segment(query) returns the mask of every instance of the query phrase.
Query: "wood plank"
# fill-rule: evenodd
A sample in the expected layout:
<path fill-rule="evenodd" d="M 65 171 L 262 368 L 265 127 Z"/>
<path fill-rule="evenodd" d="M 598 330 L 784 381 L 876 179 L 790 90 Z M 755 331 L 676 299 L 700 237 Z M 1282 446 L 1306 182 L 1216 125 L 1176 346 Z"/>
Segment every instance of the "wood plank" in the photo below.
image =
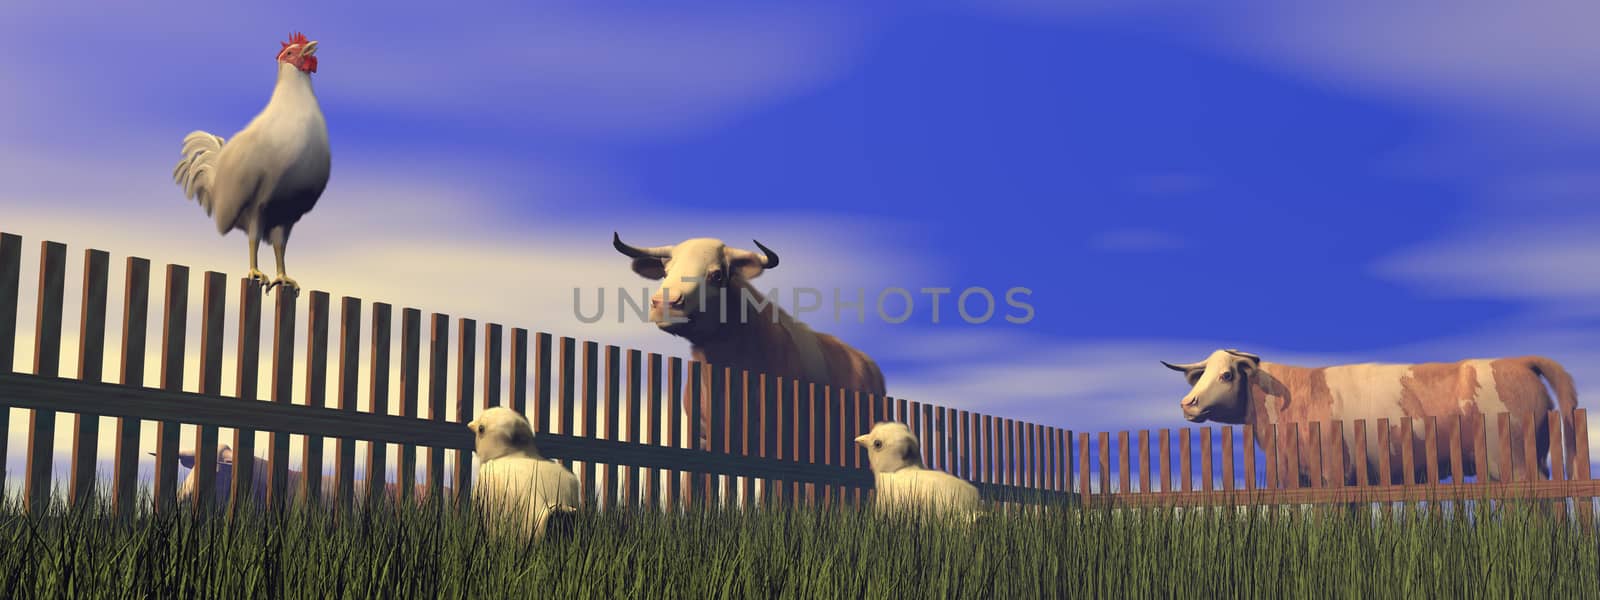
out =
<path fill-rule="evenodd" d="M 1393 471 L 1392 464 L 1393 447 L 1391 439 L 1391 431 L 1388 418 L 1380 418 L 1377 422 L 1377 444 L 1380 451 L 1378 458 L 1379 466 L 1378 482 L 1380 486 L 1386 486 L 1393 485 L 1396 481 Z"/>
<path fill-rule="evenodd" d="M 1179 442 L 1178 446 L 1180 471 L 1180 482 L 1181 490 L 1186 492 L 1193 490 L 1192 451 L 1192 434 L 1189 428 L 1179 429 Z"/>
<path fill-rule="evenodd" d="M 621 392 L 622 363 L 621 350 L 617 345 L 604 345 L 603 379 L 604 383 L 604 418 L 603 435 L 604 439 L 616 441 L 620 440 Z M 617 465 L 596 463 L 602 508 L 616 508 L 618 495 Z"/>
<path fill-rule="evenodd" d="M 1208 427 L 1200 429 L 1201 435 L 1201 449 L 1202 459 L 1201 464 L 1202 490 L 1208 492 L 1213 489 L 1213 468 L 1212 429 Z"/>
<path fill-rule="evenodd" d="M 1118 464 L 1119 476 L 1118 485 L 1119 483 L 1118 493 L 1131 493 L 1131 476 L 1130 467 L 1132 462 L 1130 452 L 1130 440 L 1128 430 L 1118 431 L 1117 440 Z"/>
<path fill-rule="evenodd" d="M 662 442 L 661 430 L 663 405 L 662 386 L 664 382 L 663 371 L 663 358 L 661 354 L 652 352 L 646 355 L 646 410 L 644 443 L 650 446 L 660 446 Z M 648 507 L 660 508 L 662 501 L 660 479 L 662 472 L 654 469 L 645 469 L 643 500 Z M 675 413 L 679 409 L 675 406 L 671 406 Z M 672 472 L 665 472 L 670 477 Z"/>
<path fill-rule="evenodd" d="M 389 407 L 392 325 L 392 305 L 382 302 L 374 302 L 372 316 L 372 330 L 370 336 L 370 362 L 368 388 L 371 414 L 385 416 L 389 414 Z M 387 480 L 387 464 L 388 445 L 379 441 L 369 441 L 366 474 L 366 495 L 368 499 L 377 498 L 384 493 L 384 485 Z M 397 477 L 397 481 L 407 484 L 395 486 L 398 492 L 414 487 L 414 481 L 408 482 L 402 477 Z M 353 366 L 341 372 L 357 372 Z M 354 337 L 359 332 L 351 332 Z"/>
<path fill-rule="evenodd" d="M 1163 428 L 1159 432 L 1158 470 L 1161 480 L 1161 492 L 1173 492 L 1174 472 L 1171 457 L 1171 434 L 1169 429 Z"/>
<path fill-rule="evenodd" d="M 1089 434 L 1085 432 L 1079 434 L 1077 447 L 1078 461 L 1078 472 L 1079 492 L 1083 502 L 1088 502 L 1092 495 L 1089 460 Z"/>
<path fill-rule="evenodd" d="M 507 352 L 509 365 L 508 384 L 508 398 L 506 406 L 523 415 L 529 420 L 535 432 L 546 431 L 548 426 L 542 419 L 544 413 L 538 413 L 537 400 L 531 410 L 528 401 L 528 390 L 530 379 L 529 346 L 528 331 L 523 328 L 512 328 Z M 545 379 L 533 379 L 539 383 L 548 383 L 548 361 L 546 363 Z M 548 360 L 548 337 L 544 340 L 545 348 L 542 357 Z"/>
<path fill-rule="evenodd" d="M 801 382 L 797 379 L 786 379 L 788 390 L 787 394 L 790 406 L 792 447 L 789 456 L 791 460 L 809 464 L 811 453 L 810 448 L 811 424 L 809 397 L 802 393 Z M 808 486 L 796 481 L 793 487 L 793 503 L 798 505 L 811 499 L 808 495 Z"/>
<path fill-rule="evenodd" d="M 0 233 L 0 373 L 13 372 L 17 334 L 17 319 L 20 303 L 19 295 L 20 283 L 22 238 L 11 233 Z M 9 444 L 10 416 L 8 411 L 0 411 L 0 464 L 9 464 L 7 455 Z M 130 272 L 135 261 L 144 260 L 129 258 Z M 136 456 L 130 455 L 130 460 L 137 460 Z M 142 352 L 142 334 L 140 339 Z"/>
<path fill-rule="evenodd" d="M 1424 456 L 1427 481 L 1428 485 L 1438 485 L 1440 479 L 1439 474 L 1439 459 L 1437 449 L 1437 443 L 1438 437 L 1436 416 L 1431 415 L 1424 417 Z"/>
<path fill-rule="evenodd" d="M 1254 429 L 1251 424 L 1243 425 L 1241 437 L 1243 446 L 1242 450 L 1243 458 L 1244 490 L 1252 491 L 1258 488 L 1257 481 L 1257 471 L 1255 458 L 1256 454 L 1255 450 L 1256 442 L 1254 435 Z"/>
<path fill-rule="evenodd" d="M 227 277 L 223 273 L 207 271 L 205 275 L 203 296 L 200 370 L 199 375 L 199 393 L 218 397 L 222 394 L 221 383 L 225 319 Z M 215 427 L 198 426 L 194 454 L 195 458 L 194 467 L 196 482 L 194 496 L 200 506 L 211 508 L 215 502 L 215 480 L 219 445 L 218 432 Z"/>
<path fill-rule="evenodd" d="M 556 433 L 571 435 L 576 433 L 577 387 L 578 359 L 576 350 L 577 346 L 575 338 L 562 336 L 559 341 L 559 392 L 554 401 L 553 425 Z M 574 465 L 567 463 L 567 468 L 574 469 Z"/>
<path fill-rule="evenodd" d="M 276 293 L 271 380 L 271 402 L 284 405 L 291 405 L 293 392 L 294 342 L 298 291 L 279 286 L 273 289 Z M 279 509 L 287 507 L 290 433 L 284 432 L 272 432 L 269 436 L 269 472 L 267 496 L 268 508 Z"/>
<path fill-rule="evenodd" d="M 1562 426 L 1562 414 L 1557 409 L 1547 412 L 1548 428 L 1550 435 L 1549 453 L 1548 458 L 1550 467 L 1551 479 L 1557 481 L 1567 480 L 1566 471 L 1567 462 L 1563 447 L 1567 433 Z"/>
<path fill-rule="evenodd" d="M 1356 419 L 1353 424 L 1353 437 L 1352 460 L 1356 478 L 1356 487 L 1366 487 L 1372 484 L 1369 470 L 1367 450 L 1366 419 Z"/>
<path fill-rule="evenodd" d="M 692 447 L 707 452 L 714 451 L 708 443 L 709 435 L 703 423 L 710 394 L 708 388 L 711 366 L 699 361 L 688 361 L 688 378 L 689 414 L 687 443 Z M 709 485 L 704 482 L 700 474 L 689 471 L 686 481 L 688 504 L 685 508 L 699 508 L 704 506 L 707 501 L 707 492 Z"/>
<path fill-rule="evenodd" d="M 496 323 L 487 323 L 485 327 L 483 348 L 482 385 L 483 394 L 480 406 L 484 410 L 498 406 L 506 406 L 526 417 L 525 412 L 502 402 L 501 384 L 503 361 L 502 352 L 503 338 L 503 327 Z M 471 421 L 459 415 L 458 420 Z"/>
<path fill-rule="evenodd" d="M 1399 430 L 1401 435 L 1400 444 L 1402 460 L 1402 484 L 1409 486 L 1416 484 L 1415 451 L 1415 426 L 1412 417 L 1406 416 L 1400 418 L 1400 426 Z"/>
<path fill-rule="evenodd" d="M 1108 495 L 1113 493 L 1111 478 L 1109 438 L 1108 432 L 1097 432 L 1097 444 L 1096 453 L 1100 484 L 1100 493 Z"/>
<path fill-rule="evenodd" d="M 1498 438 L 1495 443 L 1498 447 L 1498 462 L 1500 467 L 1501 481 L 1508 482 L 1518 481 L 1512 466 L 1512 447 L 1510 439 L 1511 426 L 1509 413 L 1501 412 L 1496 415 Z"/>
<path fill-rule="evenodd" d="M 474 420 L 477 415 L 475 411 L 476 387 L 474 379 L 476 371 L 476 342 L 477 322 L 470 318 L 457 318 L 457 357 L 455 405 L 456 421 L 462 430 L 467 430 L 466 424 Z M 471 497 L 473 452 L 464 450 L 456 450 L 453 472 L 454 498 L 458 506 L 469 506 Z M 485 340 L 484 383 L 485 393 L 480 402 L 484 404 L 498 400 L 498 390 L 491 396 L 488 391 L 492 381 L 497 389 L 499 379 L 497 369 L 492 379 L 489 378 L 489 366 L 499 361 L 488 359 L 489 354 L 498 352 L 498 339 L 492 347 Z M 443 450 L 438 454 L 443 457 Z"/>
<path fill-rule="evenodd" d="M 584 438 L 597 438 L 600 389 L 600 347 L 597 342 L 585 340 L 581 344 L 583 362 L 581 400 L 579 428 L 577 435 Z M 574 470 L 579 479 L 581 492 L 585 501 L 591 501 L 597 497 L 598 465 L 590 460 L 582 460 L 579 468 Z M 607 507 L 601 503 L 601 508 Z"/>
<path fill-rule="evenodd" d="M 1449 475 L 1452 484 L 1460 485 L 1463 481 L 1464 473 L 1463 438 L 1467 434 L 1464 421 L 1459 414 L 1451 416 L 1454 425 L 1449 448 L 1450 471 Z"/>
<path fill-rule="evenodd" d="M 552 397 L 558 383 L 555 377 L 554 363 L 553 336 L 547 333 L 539 332 L 534 336 L 533 360 L 532 399 L 528 408 L 531 415 L 530 420 L 539 427 L 538 431 L 551 431 L 555 427 Z"/>
<path fill-rule="evenodd" d="M 1283 479 L 1279 473 L 1282 463 L 1280 456 L 1281 439 L 1278 424 L 1268 424 L 1267 439 L 1268 447 L 1266 448 L 1267 470 L 1267 489 L 1277 489 L 1283 486 Z"/>
<path fill-rule="evenodd" d="M 1312 420 L 1308 425 L 1306 446 L 1310 453 L 1306 458 L 1306 470 L 1309 474 L 1310 486 L 1312 489 L 1325 487 L 1323 479 L 1325 472 L 1322 449 L 1321 423 Z"/>
<path fill-rule="evenodd" d="M 106 252 L 92 249 L 85 252 L 83 290 L 79 331 L 79 355 L 77 378 L 84 381 L 99 382 L 103 380 L 107 300 L 108 294 L 109 256 Z M 99 415 L 74 414 L 72 449 L 70 468 L 69 497 L 75 505 L 82 506 L 92 500 L 96 486 L 96 467 L 99 436 Z M 207 479 L 201 479 L 201 490 L 208 490 L 211 482 Z M 220 371 L 220 334 L 217 343 L 218 367 Z M 210 290 L 210 276 L 214 274 L 208 273 L 208 294 Z M 197 455 L 198 459 L 205 460 L 205 455 Z M 215 450 L 210 454 L 213 463 Z"/>
<path fill-rule="evenodd" d="M 188 267 L 168 264 L 167 268 L 163 317 L 160 388 L 170 391 L 181 391 L 184 377 L 188 289 Z M 174 420 L 157 421 L 154 493 L 157 511 L 169 511 L 175 504 L 177 485 L 177 459 L 180 441 L 181 424 Z"/>
<path fill-rule="evenodd" d="M 337 393 L 335 399 L 335 409 L 345 413 L 356 413 L 358 408 L 360 348 L 362 309 L 360 298 L 345 296 L 341 298 L 340 329 L 338 355 Z M 355 473 L 357 466 L 356 444 L 354 439 L 342 437 L 337 440 L 334 467 L 336 485 L 335 494 L 337 507 L 348 511 L 353 507 L 356 494 Z M 368 479 L 384 480 L 382 476 L 374 477 L 373 473 L 382 474 L 380 470 L 368 472 Z"/>
<path fill-rule="evenodd" d="M 1300 452 L 1301 440 L 1298 423 L 1289 423 L 1285 432 L 1287 437 L 1285 443 L 1287 460 L 1280 474 L 1286 481 L 1286 489 L 1300 489 L 1300 474 L 1303 470 Z"/>
<path fill-rule="evenodd" d="M 1491 471 L 1493 464 L 1493 460 L 1489 452 L 1489 446 L 1487 434 L 1490 424 L 1488 416 L 1480 412 L 1477 421 L 1479 425 L 1473 435 L 1474 451 L 1474 477 L 1478 483 L 1488 483 L 1491 479 Z"/>
<path fill-rule="evenodd" d="M 326 399 L 328 362 L 328 350 L 330 297 L 326 292 L 312 291 L 309 299 L 307 333 L 306 393 L 306 405 L 319 407 L 327 406 Z M 303 476 L 298 491 L 300 497 L 310 502 L 319 502 L 322 497 L 323 437 L 308 435 L 302 437 Z"/>
<path fill-rule="evenodd" d="M 1345 453 L 1343 422 L 1337 419 L 1329 421 L 1329 427 L 1324 442 L 1325 484 L 1329 487 L 1344 487 L 1346 482 Z"/>
<path fill-rule="evenodd" d="M 1536 481 L 1543 478 L 1540 473 L 1536 431 L 1542 416 L 1538 413 L 1530 413 L 1523 417 L 1523 449 L 1524 467 L 1529 481 Z"/>
<path fill-rule="evenodd" d="M 991 415 L 983 415 L 983 434 L 988 439 L 986 458 L 988 476 L 983 481 L 998 484 L 1003 482 L 1000 478 L 1000 439 L 995 425 L 995 421 Z"/>
<path fill-rule="evenodd" d="M 643 352 L 629 349 L 626 356 L 625 386 L 626 390 L 625 411 L 627 423 L 625 436 L 628 443 L 638 444 L 643 441 L 643 424 L 641 420 L 640 407 L 642 396 L 641 383 L 643 375 Z M 642 477 L 636 478 L 637 468 L 623 465 L 621 485 L 624 496 L 624 507 L 638 507 L 640 502 Z M 647 476 L 653 476 L 655 471 L 651 470 Z"/>
<path fill-rule="evenodd" d="M 60 362 L 66 259 L 66 248 L 63 244 L 47 241 L 42 243 L 37 300 L 33 371 L 36 375 L 55 377 L 60 375 Z M 42 515 L 52 501 L 51 480 L 53 464 L 56 411 L 45 409 L 33 410 L 30 417 L 25 474 L 25 496 L 28 512 Z M 174 446 L 169 468 L 176 471 L 176 451 Z"/>
<path fill-rule="evenodd" d="M 800 442 L 799 460 L 808 464 L 816 463 L 819 450 L 816 443 L 819 425 L 818 416 L 819 408 L 816 403 L 817 390 L 815 382 L 805 382 L 805 396 L 797 396 L 797 416 L 798 434 Z M 818 491 L 814 485 L 809 484 L 805 485 L 805 499 L 808 504 L 816 504 Z M 801 384 L 797 379 L 794 383 L 797 387 Z"/>
<path fill-rule="evenodd" d="M 262 291 L 260 283 L 247 277 L 240 279 L 240 296 L 238 344 L 236 354 L 236 401 L 247 406 L 258 401 L 260 366 Z M 267 467 L 257 464 L 255 448 L 256 430 L 252 424 L 235 428 L 233 450 L 234 464 L 233 477 L 228 507 L 230 515 L 237 514 L 242 505 L 255 503 L 253 482 L 256 469 Z M 137 452 L 137 428 L 132 436 L 134 446 L 130 451 Z"/>
<path fill-rule="evenodd" d="M 449 388 L 448 367 L 450 356 L 450 319 L 447 314 L 431 312 L 428 349 L 429 363 L 429 377 L 427 401 L 428 420 L 440 423 L 444 422 Z M 437 447 L 425 447 L 426 466 L 424 475 L 427 497 L 442 499 L 446 479 L 445 472 L 445 449 Z"/>
<path fill-rule="evenodd" d="M 1070 493 L 1074 490 L 1073 483 L 1073 468 L 1075 464 L 1072 444 L 1073 434 L 1072 430 L 1058 430 L 1058 475 L 1061 479 L 1062 491 Z"/>
<path fill-rule="evenodd" d="M 686 447 L 683 437 L 683 395 L 685 380 L 683 360 L 678 357 L 670 357 L 667 362 L 665 390 L 667 398 L 665 410 L 667 422 L 666 434 L 668 447 L 676 449 Z M 680 509 L 684 506 L 683 486 L 687 473 L 675 470 L 668 471 L 667 497 L 670 503 L 669 508 Z M 691 436 L 689 440 L 696 439 Z"/>
<path fill-rule="evenodd" d="M 1139 493 L 1152 493 L 1150 437 L 1149 430 L 1139 430 L 1137 434 L 1137 441 L 1139 468 Z"/>
<path fill-rule="evenodd" d="M 1233 431 L 1231 425 L 1224 425 L 1221 431 L 1222 477 L 1222 490 L 1233 490 L 1236 486 L 1235 480 Z"/>
<path fill-rule="evenodd" d="M 401 371 L 400 417 L 418 419 L 421 412 L 420 392 L 421 360 L 421 311 L 413 308 L 402 309 Z M 397 465 L 397 490 L 401 498 L 412 498 L 416 487 L 417 447 L 408 444 L 399 446 Z"/>

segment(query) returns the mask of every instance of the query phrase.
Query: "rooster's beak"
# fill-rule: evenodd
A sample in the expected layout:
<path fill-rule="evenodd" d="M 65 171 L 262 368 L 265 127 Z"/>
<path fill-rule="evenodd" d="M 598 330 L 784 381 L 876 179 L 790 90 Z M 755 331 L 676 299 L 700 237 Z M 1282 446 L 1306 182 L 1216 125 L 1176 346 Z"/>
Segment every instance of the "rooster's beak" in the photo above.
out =
<path fill-rule="evenodd" d="M 313 56 L 316 51 L 318 46 L 318 42 L 314 41 L 309 41 L 304 47 L 302 51 L 302 56 Z"/>

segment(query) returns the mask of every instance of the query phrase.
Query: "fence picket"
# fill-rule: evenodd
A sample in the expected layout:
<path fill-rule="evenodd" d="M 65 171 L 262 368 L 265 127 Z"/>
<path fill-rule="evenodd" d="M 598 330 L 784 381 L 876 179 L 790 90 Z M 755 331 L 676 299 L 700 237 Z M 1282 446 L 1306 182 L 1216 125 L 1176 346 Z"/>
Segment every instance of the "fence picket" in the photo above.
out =
<path fill-rule="evenodd" d="M 1180 487 L 1183 492 L 1193 491 L 1192 460 L 1192 442 L 1190 429 L 1186 428 L 1179 431 L 1179 443 Z"/>
<path fill-rule="evenodd" d="M 244 402 L 258 401 L 259 390 L 262 292 L 260 283 L 249 278 L 241 278 L 238 344 L 236 363 L 236 400 Z M 250 428 L 235 428 L 235 439 L 232 447 L 234 462 L 232 487 L 228 506 L 230 514 L 236 514 L 242 503 L 252 502 L 255 491 L 253 483 L 255 470 L 266 466 L 257 464 L 255 451 L 256 431 Z M 138 294 L 139 304 L 139 330 L 144 328 L 144 299 L 147 294 L 142 291 Z M 132 426 L 130 455 L 137 451 L 138 425 L 134 420 Z M 147 289 L 147 262 L 138 274 L 141 290 Z M 126 379 L 130 355 L 124 350 L 124 376 Z M 132 500 L 132 473 L 128 481 L 129 507 Z M 139 339 L 139 352 L 142 357 L 143 337 L 141 332 Z M 125 428 L 133 420 L 123 420 Z M 141 374 L 143 369 L 141 357 L 139 367 Z"/>
<path fill-rule="evenodd" d="M 372 314 L 372 329 L 369 342 L 371 348 L 368 386 L 371 415 L 389 415 L 390 374 L 391 370 L 392 305 L 382 302 L 374 302 Z M 368 444 L 368 452 L 366 472 L 366 496 L 369 501 L 384 493 L 384 485 L 387 480 L 387 466 L 388 444 L 371 440 Z M 355 398 L 354 381 L 358 372 L 352 352 L 351 365 L 342 368 L 342 372 L 350 374 L 352 382 L 347 386 L 352 404 Z M 403 492 L 410 487 L 402 477 L 397 477 L 397 490 Z M 359 338 L 359 332 L 352 330 L 350 338 Z M 346 342 L 346 348 L 355 343 L 353 339 Z M 403 445 L 398 451 L 404 452 Z"/>
<path fill-rule="evenodd" d="M 400 416 L 411 419 L 420 418 L 420 393 L 421 311 L 413 308 L 406 308 L 402 310 L 401 381 Z M 406 444 L 398 447 L 396 488 L 401 498 L 413 498 L 416 486 L 417 446 Z"/>
<path fill-rule="evenodd" d="M 19 304 L 22 237 L 7 233 L 0 233 L 0 373 L 11 373 L 14 369 L 15 350 Z M 0 413 L 0 464 L 6 464 L 9 444 L 10 409 L 2 409 Z M 129 258 L 129 273 L 133 271 L 135 262 L 144 259 Z M 142 329 L 139 337 L 142 366 L 143 336 Z M 133 278 L 129 277 L 129 286 L 133 285 Z"/>
<path fill-rule="evenodd" d="M 450 325 L 449 315 L 434 312 L 430 319 L 428 352 L 429 360 L 429 378 L 427 399 L 428 421 L 444 422 L 447 402 Z M 425 469 L 426 499 L 442 499 L 445 478 L 445 450 L 437 447 L 423 447 L 426 458 Z"/>
<path fill-rule="evenodd" d="M 166 276 L 160 383 L 161 390 L 182 391 L 187 317 L 188 281 L 188 267 L 168 264 Z M 180 441 L 181 424 L 173 420 L 157 421 L 154 493 L 157 510 L 168 511 L 175 504 L 177 483 L 177 454 Z M 59 336 L 59 306 L 58 302 L 56 320 L 57 332 L 52 336 Z M 48 486 L 48 469 L 44 485 Z M 41 291 L 46 286 L 41 282 Z M 59 354 L 59 347 L 54 353 Z"/>
<path fill-rule="evenodd" d="M 42 242 L 34 342 L 34 375 L 56 378 L 59 374 L 66 260 L 66 247 L 58 242 Z M 51 501 L 51 475 L 53 464 L 56 412 L 52 410 L 33 410 L 30 417 L 25 474 L 25 496 L 29 513 L 42 514 Z M 169 450 L 172 456 L 170 469 L 176 470 L 176 443 Z M 171 380 L 167 376 L 168 364 L 163 361 L 163 388 Z M 169 287 L 168 306 L 172 305 L 171 289 L 172 269 L 169 265 Z M 171 357 L 170 344 L 164 344 L 163 357 Z M 180 364 L 176 367 L 181 374 L 181 345 L 178 348 Z M 181 321 L 177 326 L 181 344 L 182 325 Z"/>
<path fill-rule="evenodd" d="M 358 396 L 361 324 L 361 301 L 357 298 L 346 296 L 341 298 L 341 311 L 336 408 L 347 413 L 357 413 Z M 352 438 L 338 438 L 335 457 L 336 503 L 341 509 L 347 510 L 353 507 L 355 495 L 356 443 Z M 383 481 L 383 470 L 368 471 L 367 478 Z"/>
<path fill-rule="evenodd" d="M 1252 491 L 1258 489 L 1256 461 L 1256 441 L 1254 429 L 1252 425 L 1247 424 L 1243 426 L 1241 436 L 1242 442 L 1244 490 Z"/>
<path fill-rule="evenodd" d="M 640 444 L 643 440 L 643 425 L 641 421 L 640 406 L 642 398 L 641 381 L 643 352 L 631 349 L 626 353 L 625 388 L 626 393 L 625 410 L 627 423 L 626 434 L 627 441 L 633 444 Z M 647 476 L 639 476 L 638 469 L 631 465 L 621 465 L 622 473 L 622 488 L 625 496 L 623 504 L 629 508 L 640 506 L 641 486 Z"/>
<path fill-rule="evenodd" d="M 1201 465 L 1202 491 L 1209 493 L 1213 490 L 1213 467 L 1212 428 L 1206 427 L 1201 429 Z"/>
<path fill-rule="evenodd" d="M 309 300 L 307 331 L 306 388 L 305 397 L 307 406 L 319 407 L 326 406 L 329 316 L 330 300 L 326 292 L 312 291 Z M 322 498 L 323 437 L 307 434 L 303 439 L 302 455 L 304 466 L 299 493 L 308 501 L 317 502 Z"/>
<path fill-rule="evenodd" d="M 1233 430 L 1231 425 L 1225 425 L 1221 431 L 1221 444 L 1222 476 L 1221 489 L 1225 491 L 1233 491 L 1236 486 L 1235 479 Z"/>
<path fill-rule="evenodd" d="M 84 281 L 79 332 L 79 356 L 77 378 L 81 381 L 100 383 L 103 377 L 107 294 L 108 288 L 109 255 L 103 251 L 90 249 L 85 252 Z M 99 428 L 99 415 L 78 413 L 74 415 L 72 449 L 68 495 L 74 505 L 82 505 L 91 500 L 95 484 Z M 212 293 L 211 279 L 214 273 L 207 273 L 207 293 Z M 220 359 L 220 334 L 216 344 Z M 203 481 L 202 485 L 209 485 L 209 481 Z M 212 306 L 208 301 L 207 310 Z"/>
<path fill-rule="evenodd" d="M 468 318 L 459 318 L 457 324 L 457 360 L 455 401 L 456 422 L 461 424 L 462 431 L 475 417 L 474 411 L 476 364 L 476 320 Z M 453 471 L 452 484 L 454 488 L 454 498 L 458 505 L 467 505 L 471 500 L 473 451 L 457 449 L 453 451 L 456 458 Z M 498 373 L 491 381 L 488 377 L 489 366 L 497 362 L 489 358 L 489 353 L 497 351 L 499 345 L 489 346 L 486 339 L 485 357 L 484 404 L 492 400 L 488 393 L 492 380 L 498 388 Z M 444 411 L 440 410 L 440 418 L 433 420 L 443 420 Z M 435 451 L 442 457 L 445 451 L 441 449 Z"/>
<path fill-rule="evenodd" d="M 292 394 L 297 291 L 277 285 L 273 290 L 276 294 L 271 381 L 271 401 L 276 404 L 292 405 Z M 287 504 L 290 434 L 282 432 L 269 432 L 269 474 L 267 496 L 267 505 L 271 508 L 282 508 Z"/>

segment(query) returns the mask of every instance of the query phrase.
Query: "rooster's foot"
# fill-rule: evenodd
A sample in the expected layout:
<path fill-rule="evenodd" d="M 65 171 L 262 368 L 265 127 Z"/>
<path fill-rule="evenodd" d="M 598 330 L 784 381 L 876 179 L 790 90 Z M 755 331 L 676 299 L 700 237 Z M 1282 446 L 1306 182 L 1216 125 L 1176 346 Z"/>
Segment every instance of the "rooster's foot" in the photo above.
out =
<path fill-rule="evenodd" d="M 270 292 L 273 287 L 282 285 L 285 289 L 289 289 L 298 292 L 300 287 L 296 281 L 284 274 L 279 274 L 277 278 L 272 281 L 267 287 L 267 291 Z"/>
<path fill-rule="evenodd" d="M 256 269 L 252 268 L 247 275 L 247 279 L 256 283 L 262 287 L 262 289 L 270 289 L 270 280 L 265 274 Z"/>

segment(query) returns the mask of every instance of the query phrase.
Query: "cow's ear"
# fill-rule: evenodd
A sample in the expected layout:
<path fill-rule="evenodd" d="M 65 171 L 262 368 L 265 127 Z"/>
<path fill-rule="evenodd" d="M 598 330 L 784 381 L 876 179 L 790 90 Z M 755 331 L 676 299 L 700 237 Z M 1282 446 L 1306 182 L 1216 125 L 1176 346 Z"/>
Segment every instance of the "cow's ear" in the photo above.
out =
<path fill-rule="evenodd" d="M 758 258 L 740 257 L 734 257 L 729 260 L 729 268 L 733 270 L 741 279 L 748 281 L 760 276 L 765 269 Z"/>
<path fill-rule="evenodd" d="M 665 278 L 665 263 L 663 259 L 651 257 L 642 257 L 633 259 L 632 264 L 633 271 L 642 276 L 648 279 L 659 280 Z"/>

